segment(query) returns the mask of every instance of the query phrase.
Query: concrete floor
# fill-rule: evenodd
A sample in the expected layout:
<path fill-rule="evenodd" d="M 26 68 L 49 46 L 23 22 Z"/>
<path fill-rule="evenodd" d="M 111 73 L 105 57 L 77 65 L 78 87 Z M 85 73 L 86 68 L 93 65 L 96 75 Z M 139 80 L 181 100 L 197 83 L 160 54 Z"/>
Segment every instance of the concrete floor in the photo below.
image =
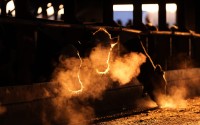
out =
<path fill-rule="evenodd" d="M 188 99 L 187 99 L 184 101 L 185 105 L 173 107 L 157 108 L 151 108 L 140 113 L 136 114 L 129 114 L 129 116 L 123 116 L 118 118 L 114 118 L 107 121 L 104 121 L 93 124 L 94 125 L 200 125 L 200 97 L 196 97 Z"/>

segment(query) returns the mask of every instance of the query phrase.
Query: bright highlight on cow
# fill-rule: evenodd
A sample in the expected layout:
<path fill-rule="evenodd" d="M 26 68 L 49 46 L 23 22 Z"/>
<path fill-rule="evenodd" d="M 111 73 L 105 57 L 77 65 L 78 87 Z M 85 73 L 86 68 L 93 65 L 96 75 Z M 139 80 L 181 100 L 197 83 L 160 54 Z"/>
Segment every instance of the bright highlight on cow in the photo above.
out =
<path fill-rule="evenodd" d="M 109 72 L 110 68 L 110 62 L 109 64 L 110 60 L 111 54 L 113 47 L 118 43 L 113 43 L 112 45 L 111 43 L 110 52 L 109 50 L 107 61 L 106 60 L 107 68 L 103 71 L 99 71 L 97 68 L 96 71 L 98 74 L 103 74 L 101 75 L 106 74 Z"/>
<path fill-rule="evenodd" d="M 69 91 L 75 94 L 80 94 L 78 93 L 82 92 L 84 87 L 82 82 L 80 78 L 80 72 L 82 65 L 83 62 L 78 51 L 77 50 L 77 54 L 79 58 L 80 62 L 79 71 L 78 69 L 77 77 L 81 87 L 79 90 L 72 90 L 68 88 Z"/>

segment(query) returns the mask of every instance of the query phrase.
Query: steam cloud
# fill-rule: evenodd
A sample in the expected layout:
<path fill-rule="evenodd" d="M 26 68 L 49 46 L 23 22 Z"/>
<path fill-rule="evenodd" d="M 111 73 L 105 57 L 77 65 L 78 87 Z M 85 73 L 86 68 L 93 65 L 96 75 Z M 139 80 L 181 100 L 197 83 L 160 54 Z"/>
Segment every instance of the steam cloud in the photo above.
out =
<path fill-rule="evenodd" d="M 115 61 L 111 64 L 111 72 L 110 70 L 111 77 L 113 81 L 118 81 L 121 85 L 122 83 L 122 85 L 127 83 L 131 81 L 130 80 L 134 77 L 138 76 L 140 72 L 140 65 L 146 61 L 146 57 L 143 54 L 139 53 L 130 53 L 126 55 L 125 55 L 122 57 L 117 57 Z"/>
<path fill-rule="evenodd" d="M 174 61 L 176 65 L 177 66 L 179 67 L 179 71 L 172 71 L 174 76 L 168 75 L 169 81 L 172 81 L 171 85 L 168 85 L 168 96 L 164 97 L 161 97 L 160 100 L 162 101 L 163 107 L 174 108 L 185 108 L 187 105 L 187 101 L 185 100 L 189 97 L 193 97 L 196 96 L 200 94 L 199 83 L 200 83 L 199 74 L 199 68 L 192 68 L 190 67 L 195 67 L 195 62 L 191 62 L 191 60 L 186 60 L 188 59 L 183 56 L 179 55 L 175 57 Z M 181 70 L 182 69 L 184 70 Z M 173 80 L 170 80 L 171 79 Z"/>
<path fill-rule="evenodd" d="M 88 58 L 81 59 L 72 57 L 70 58 L 63 59 L 60 64 L 55 71 L 53 82 L 59 82 L 60 86 L 59 90 L 60 98 L 54 99 L 53 103 L 57 109 L 56 111 L 55 120 L 62 116 L 68 119 L 69 124 L 73 124 L 78 122 L 83 121 L 84 124 L 88 124 L 88 119 L 92 119 L 95 115 L 94 110 L 85 100 L 92 99 L 101 99 L 104 92 L 113 85 L 113 81 L 118 82 L 121 86 L 131 81 L 132 78 L 137 76 L 140 72 L 140 65 L 146 61 L 146 57 L 140 53 L 130 53 L 121 57 L 117 56 L 113 53 L 109 55 L 110 48 L 102 48 L 98 46 L 93 50 Z M 107 68 L 109 72 L 105 74 L 99 74 L 98 71 L 105 71 Z M 77 93 L 75 92 L 81 90 L 81 91 Z M 82 64 L 80 68 L 81 61 Z M 81 77 L 76 77 L 79 75 Z"/>
<path fill-rule="evenodd" d="M 194 77 L 194 75 L 193 74 L 189 75 L 191 74 L 187 74 L 191 72 L 186 72 L 188 73 L 183 76 L 183 74 L 181 73 L 177 74 L 176 77 L 181 79 L 182 80 L 178 80 L 174 81 L 172 85 L 168 85 L 168 95 L 166 96 L 160 97 L 160 100 L 163 106 L 161 107 L 168 108 L 184 108 L 188 105 L 187 104 L 186 98 L 190 97 L 196 94 L 198 94 L 194 92 L 198 89 L 195 89 L 199 87 L 197 87 L 197 83 L 199 83 L 199 81 L 193 80 L 188 80 L 190 81 L 184 80 L 182 79 L 184 79 L 191 76 Z M 186 84 L 186 83 L 190 83 L 191 84 Z"/>
<path fill-rule="evenodd" d="M 185 108 L 187 105 L 186 99 L 187 91 L 187 87 L 183 85 L 181 85 L 179 83 L 176 84 L 179 84 L 179 85 L 174 86 L 169 89 L 169 94 L 166 96 L 160 96 L 159 100 L 160 100 L 162 107 L 163 108 Z"/>

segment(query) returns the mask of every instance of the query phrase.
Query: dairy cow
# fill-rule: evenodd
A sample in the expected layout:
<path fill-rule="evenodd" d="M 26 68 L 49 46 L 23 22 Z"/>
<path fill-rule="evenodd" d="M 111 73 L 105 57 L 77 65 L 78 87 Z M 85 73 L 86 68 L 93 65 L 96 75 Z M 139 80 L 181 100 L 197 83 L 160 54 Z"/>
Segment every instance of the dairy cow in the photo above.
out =
<path fill-rule="evenodd" d="M 137 36 L 136 38 L 132 38 L 124 42 L 120 42 L 120 46 L 124 46 L 122 47 L 125 48 L 126 51 L 120 50 L 122 55 L 128 53 L 132 52 L 136 52 L 143 53 L 147 58 L 146 57 L 146 62 L 141 65 L 140 69 L 140 73 L 138 77 L 137 78 L 143 86 L 143 93 L 147 93 L 153 101 L 154 101 L 159 105 L 160 105 L 159 100 L 160 99 L 158 99 L 160 95 L 165 95 L 166 91 L 166 87 L 167 83 L 165 77 L 165 73 L 162 69 L 162 68 L 159 64 L 155 65 L 151 58 L 146 51 L 141 41 Z M 93 33 L 92 38 L 86 45 L 84 48 L 88 48 L 83 52 L 87 55 L 85 56 L 88 57 L 93 48 L 97 46 L 95 45 L 101 44 L 101 46 L 108 47 L 112 42 L 117 41 L 112 38 L 111 39 L 111 34 L 105 29 L 104 28 L 100 28 L 100 29 Z"/>
<path fill-rule="evenodd" d="M 159 64 L 155 65 L 151 58 L 144 47 L 142 42 L 139 37 L 135 37 L 120 43 L 120 46 L 123 46 L 124 49 L 120 50 L 122 55 L 127 53 L 134 52 L 143 53 L 147 58 L 146 57 L 146 62 L 141 65 L 140 69 L 140 73 L 138 77 L 137 78 L 139 81 L 143 86 L 143 93 L 147 93 L 153 101 L 155 101 L 159 106 L 160 104 L 158 97 L 166 94 L 166 90 L 167 82 L 165 78 L 165 73 L 162 69 L 162 68 Z M 101 44 L 103 46 L 107 46 L 113 42 L 113 41 L 117 41 L 112 38 L 111 39 L 111 34 L 105 29 L 100 29 L 93 33 L 92 39 L 90 44 L 92 45 L 89 50 L 90 50 L 88 54 L 90 53 L 91 49 L 97 45 L 97 44 Z M 125 50 L 125 52 L 122 51 Z"/>
<path fill-rule="evenodd" d="M 148 54 L 139 37 L 135 37 L 125 41 L 126 42 L 120 42 L 120 46 L 124 46 L 123 47 L 125 51 L 124 53 L 123 50 L 120 50 L 122 55 L 127 53 L 134 52 L 143 53 L 147 58 L 146 57 L 146 62 L 141 65 L 140 69 L 140 73 L 138 77 L 137 78 L 139 81 L 143 86 L 143 93 L 147 93 L 153 101 L 155 101 L 159 106 L 160 104 L 159 99 L 158 99 L 160 95 L 165 95 L 166 93 L 166 87 L 167 83 L 165 77 L 165 73 L 162 69 L 162 68 L 159 64 L 155 65 L 151 58 Z M 101 43 L 103 47 L 104 46 L 108 46 L 112 41 L 116 41 L 111 38 L 111 34 L 108 33 L 106 29 L 102 29 L 102 28 L 98 30 L 93 34 L 93 39 L 91 43 L 91 49 L 96 46 L 96 45 Z"/>
<path fill-rule="evenodd" d="M 140 39 L 141 38 L 136 37 L 128 40 L 121 44 L 125 48 L 127 52 L 139 52 L 144 54 L 147 58 L 146 57 L 146 62 L 141 65 L 140 69 L 140 73 L 138 77 L 137 78 L 139 81 L 143 86 L 143 93 L 147 93 L 153 101 L 155 101 L 158 105 L 159 106 L 161 105 L 159 101 L 159 97 L 166 94 L 166 90 L 167 82 L 165 78 L 165 73 L 162 69 L 162 68 L 159 64 L 155 65 L 151 58 L 148 54 Z"/>

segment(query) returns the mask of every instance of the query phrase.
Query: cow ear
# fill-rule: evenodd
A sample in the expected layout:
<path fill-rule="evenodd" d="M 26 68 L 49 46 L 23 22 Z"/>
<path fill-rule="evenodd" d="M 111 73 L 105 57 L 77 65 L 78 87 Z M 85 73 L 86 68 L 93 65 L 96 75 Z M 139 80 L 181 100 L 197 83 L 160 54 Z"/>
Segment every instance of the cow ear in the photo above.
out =
<path fill-rule="evenodd" d="M 111 43 L 113 43 L 113 44 L 118 42 L 119 41 L 119 37 L 114 37 L 111 39 Z"/>
<path fill-rule="evenodd" d="M 157 64 L 155 68 L 155 72 L 159 73 L 164 74 L 164 70 L 163 72 L 161 65 Z"/>

